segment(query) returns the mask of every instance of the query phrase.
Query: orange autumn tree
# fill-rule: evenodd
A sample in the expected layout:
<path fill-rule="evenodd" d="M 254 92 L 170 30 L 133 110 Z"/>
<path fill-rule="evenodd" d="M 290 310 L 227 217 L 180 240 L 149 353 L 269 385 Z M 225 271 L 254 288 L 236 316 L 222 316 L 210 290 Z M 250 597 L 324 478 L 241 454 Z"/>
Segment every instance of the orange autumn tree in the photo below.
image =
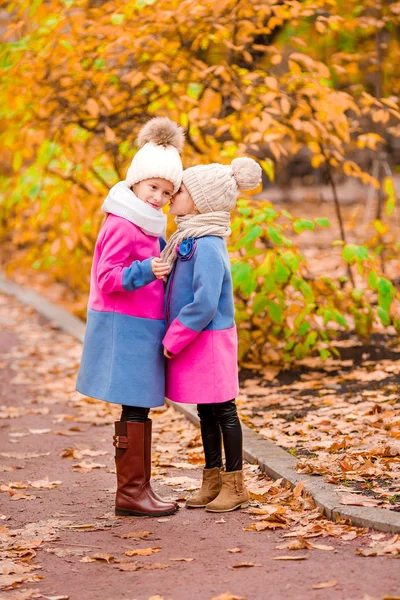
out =
<path fill-rule="evenodd" d="M 80 311 L 83 315 L 93 248 L 102 217 L 98 209 L 108 188 L 124 176 L 135 149 L 133 143 L 139 127 L 150 117 L 165 114 L 183 125 L 188 135 L 184 163 L 230 160 L 236 155 L 247 154 L 258 158 L 270 179 L 274 177 L 274 163 L 282 164 L 305 147 L 314 168 L 326 168 L 332 182 L 338 172 L 378 185 L 353 156 L 358 147 L 375 151 L 388 140 L 370 124 L 383 122 L 392 136 L 400 135 L 398 110 L 394 95 L 399 90 L 394 65 L 398 64 L 399 45 L 392 33 L 400 24 L 399 2 L 365 3 L 337 0 L 322 1 L 270 0 L 263 2 L 240 0 L 205 1 L 151 0 L 106 1 L 94 0 L 8 1 L 6 27 L 1 53 L 2 79 L 0 84 L 3 161 L 1 216 L 1 236 L 19 249 L 18 263 L 48 272 L 53 279 L 63 281 L 81 300 Z M 381 64 L 392 64 L 392 77 L 377 90 L 369 87 L 359 48 L 365 47 L 372 66 L 375 60 L 373 40 L 382 20 L 392 39 L 384 53 L 379 46 Z M 343 52 L 341 36 L 345 34 L 358 38 L 360 45 Z M 327 40 L 335 52 L 327 53 Z"/>

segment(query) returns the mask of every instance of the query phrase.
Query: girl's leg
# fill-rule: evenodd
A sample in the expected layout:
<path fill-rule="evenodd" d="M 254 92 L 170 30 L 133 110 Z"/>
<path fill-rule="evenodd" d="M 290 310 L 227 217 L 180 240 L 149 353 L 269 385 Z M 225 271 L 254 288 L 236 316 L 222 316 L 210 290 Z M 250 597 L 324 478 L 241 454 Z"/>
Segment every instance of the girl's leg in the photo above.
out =
<path fill-rule="evenodd" d="M 149 408 L 122 405 L 122 412 L 120 421 L 115 422 L 115 428 L 114 445 L 117 451 L 115 456 L 117 479 L 116 514 L 122 516 L 148 516 L 152 517 L 169 515 L 174 513 L 178 507 L 176 503 L 161 498 L 155 493 L 150 484 L 151 474 L 151 437 L 152 421 L 148 418 Z"/>
<path fill-rule="evenodd" d="M 221 473 L 221 479 L 222 483 L 220 492 L 218 496 L 206 506 L 206 511 L 213 512 L 228 512 L 239 508 L 248 506 L 249 495 L 245 486 L 244 481 L 242 463 L 242 428 L 236 411 L 235 399 L 227 402 L 219 404 L 214 404 L 214 412 L 222 431 L 225 452 L 226 466 L 226 471 Z"/>
<path fill-rule="evenodd" d="M 202 485 L 200 490 L 186 501 L 186 508 L 200 508 L 204 507 L 218 496 L 221 488 L 221 478 L 220 471 L 222 464 L 222 445 L 220 428 L 215 417 L 212 404 L 199 404 L 197 409 L 200 420 L 201 433 L 205 457 L 205 467 L 203 470 Z"/>
<path fill-rule="evenodd" d="M 125 405 L 122 405 L 122 409 L 120 421 L 137 422 L 145 422 L 148 418 L 149 412 L 149 408 L 138 407 Z"/>
<path fill-rule="evenodd" d="M 202 440 L 205 456 L 205 469 L 221 468 L 222 464 L 222 452 L 221 431 L 215 416 L 212 404 L 198 404 L 197 409 L 198 415 L 200 420 L 200 424 Z"/>
<path fill-rule="evenodd" d="M 234 399 L 227 402 L 212 405 L 214 410 L 215 417 L 221 428 L 222 432 L 225 453 L 226 469 L 227 472 L 242 470 L 243 440 L 242 430 Z"/>

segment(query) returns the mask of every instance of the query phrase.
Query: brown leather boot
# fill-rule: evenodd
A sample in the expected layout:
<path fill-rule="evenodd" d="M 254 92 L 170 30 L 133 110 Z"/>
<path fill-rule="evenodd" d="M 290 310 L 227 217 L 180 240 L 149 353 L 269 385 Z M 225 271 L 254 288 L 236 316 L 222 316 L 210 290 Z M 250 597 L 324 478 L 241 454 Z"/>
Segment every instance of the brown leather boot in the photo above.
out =
<path fill-rule="evenodd" d="M 203 477 L 201 489 L 193 496 L 187 500 L 185 506 L 189 508 L 201 508 L 206 506 L 210 502 L 216 498 L 220 492 L 221 486 L 220 468 L 212 468 L 210 469 L 203 469 Z"/>
<path fill-rule="evenodd" d="M 119 516 L 145 516 L 156 517 L 170 515 L 176 511 L 175 503 L 160 502 L 152 495 L 150 485 L 146 475 L 145 458 L 145 423 L 133 422 L 125 422 L 117 421 L 115 425 L 114 445 L 116 449 L 116 458 L 117 486 L 115 510 L 115 514 Z"/>
<path fill-rule="evenodd" d="M 243 473 L 242 469 L 237 471 L 227 472 L 221 472 L 221 476 L 222 484 L 220 493 L 215 499 L 206 506 L 206 511 L 211 512 L 226 512 L 241 508 L 247 507 L 249 498 L 247 490 L 244 484 Z"/>
<path fill-rule="evenodd" d="M 144 457 L 145 467 L 146 481 L 148 482 L 148 486 L 149 492 L 156 501 L 169 505 L 173 503 L 177 511 L 179 508 L 178 503 L 172 500 L 168 500 L 161 497 L 155 492 L 151 486 L 150 482 L 151 478 L 151 455 L 152 433 L 152 419 L 147 419 L 144 423 L 144 453 L 145 451 Z"/>

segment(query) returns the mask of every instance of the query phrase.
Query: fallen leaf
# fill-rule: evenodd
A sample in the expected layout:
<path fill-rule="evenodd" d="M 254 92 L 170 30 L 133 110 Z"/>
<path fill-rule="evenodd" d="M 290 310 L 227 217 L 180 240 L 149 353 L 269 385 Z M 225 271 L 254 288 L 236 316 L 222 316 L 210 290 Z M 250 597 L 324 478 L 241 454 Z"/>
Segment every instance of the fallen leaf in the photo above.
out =
<path fill-rule="evenodd" d="M 64 548 L 54 547 L 56 548 L 46 548 L 46 552 L 54 554 L 57 556 L 61 558 L 63 558 L 67 556 L 81 556 L 85 554 L 86 550 L 82 548 L 72 548 L 68 547 Z"/>
<path fill-rule="evenodd" d="M 316 544 L 310 543 L 311 548 L 316 549 L 327 551 L 333 551 L 336 549 L 334 548 L 336 547 L 322 544 Z"/>
<path fill-rule="evenodd" d="M 263 531 L 267 529 L 286 528 L 288 526 L 285 524 L 280 522 L 274 521 L 259 521 L 261 522 L 256 522 L 249 525 L 248 527 L 244 528 L 244 531 L 259 531 L 257 532 Z"/>
<path fill-rule="evenodd" d="M 332 581 L 318 583 L 312 585 L 312 589 L 327 589 L 336 586 L 338 582 L 336 580 L 332 580 Z"/>
<path fill-rule="evenodd" d="M 170 558 L 169 560 L 173 561 L 184 562 L 191 562 L 195 559 L 193 558 Z"/>
<path fill-rule="evenodd" d="M 28 431 L 32 434 L 37 435 L 41 435 L 46 433 L 50 433 L 51 431 L 51 429 L 28 429 Z"/>
<path fill-rule="evenodd" d="M 30 494 L 18 493 L 13 493 L 11 496 L 11 500 L 15 501 L 20 500 L 28 500 L 28 501 L 37 499 L 38 497 L 34 495 Z"/>
<path fill-rule="evenodd" d="M 32 488 L 45 489 L 53 489 L 57 487 L 62 484 L 62 481 L 49 481 L 48 477 L 45 478 L 45 479 L 29 482 L 29 484 Z"/>
<path fill-rule="evenodd" d="M 96 463 L 87 461 L 83 461 L 83 462 L 73 465 L 72 469 L 75 471 L 85 472 L 89 472 L 93 470 L 94 469 L 102 468 L 106 468 L 108 466 L 107 465 L 100 463 Z"/>
<path fill-rule="evenodd" d="M 290 556 L 280 556 L 272 557 L 273 560 L 291 560 L 289 561 L 296 560 L 303 560 L 308 559 L 308 556 L 304 555 L 299 556 L 297 555 L 292 555 Z"/>
<path fill-rule="evenodd" d="M 114 556 L 106 554 L 97 554 L 90 556 L 84 557 L 78 562 L 82 562 L 86 563 L 89 562 L 104 561 L 108 563 L 112 562 L 115 558 Z"/>
<path fill-rule="evenodd" d="M 209 600 L 246 600 L 245 597 L 235 595 L 230 592 L 226 592 L 216 597 L 214 597 L 211 599 Z"/>
<path fill-rule="evenodd" d="M 362 496 L 355 494 L 350 493 L 348 494 L 342 494 L 339 500 L 340 504 L 344 505 L 361 506 L 380 506 L 383 502 L 367 496 Z"/>
<path fill-rule="evenodd" d="M 165 517 L 157 519 L 158 522 L 162 523 L 170 521 L 170 518 L 166 518 Z"/>
<path fill-rule="evenodd" d="M 152 532 L 144 531 L 132 531 L 134 532 L 122 533 L 124 534 L 119 534 L 118 537 L 125 539 L 133 539 L 138 541 L 147 538 L 151 533 Z"/>
<path fill-rule="evenodd" d="M 24 453 L 14 452 L 2 452 L 4 453 L 0 453 L 0 456 L 7 458 L 22 459 L 38 458 L 41 457 L 50 455 L 50 452 L 43 453 L 33 452 Z"/>
<path fill-rule="evenodd" d="M 161 546 L 156 546 L 158 547 L 151 547 L 147 548 L 130 550 L 123 553 L 126 555 L 129 556 L 148 556 L 161 550 Z"/>
<path fill-rule="evenodd" d="M 119 570 L 124 571 L 150 570 L 158 570 L 169 569 L 170 565 L 159 563 L 144 564 L 134 561 L 136 562 L 123 563 L 119 565 Z"/>
<path fill-rule="evenodd" d="M 72 525 L 67 525 L 66 528 L 69 529 L 85 530 L 90 529 L 96 529 L 96 526 L 93 524 L 74 524 Z"/>
<path fill-rule="evenodd" d="M 241 563 L 237 563 L 234 565 L 232 565 L 232 568 L 236 569 L 237 568 L 248 568 L 256 566 L 263 566 L 260 564 L 243 562 Z"/>
<path fill-rule="evenodd" d="M 233 553 L 238 553 L 242 551 L 241 548 L 235 547 L 237 548 L 234 548 L 228 549 L 228 552 Z"/>

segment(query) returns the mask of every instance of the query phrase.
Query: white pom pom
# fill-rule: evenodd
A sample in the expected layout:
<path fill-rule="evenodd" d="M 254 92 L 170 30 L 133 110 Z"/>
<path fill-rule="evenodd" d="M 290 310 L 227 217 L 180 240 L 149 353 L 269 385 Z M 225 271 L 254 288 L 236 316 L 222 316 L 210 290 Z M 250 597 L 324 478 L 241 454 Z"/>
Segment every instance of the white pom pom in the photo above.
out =
<path fill-rule="evenodd" d="M 246 157 L 242 157 L 233 160 L 231 164 L 232 171 L 238 187 L 241 190 L 250 190 L 258 187 L 261 181 L 262 170 L 259 164 L 253 159 Z"/>
<path fill-rule="evenodd" d="M 185 139 L 184 131 L 181 127 L 167 117 L 155 117 L 145 124 L 141 129 L 138 136 L 138 145 L 141 149 L 146 143 L 152 142 L 154 144 L 164 146 L 173 146 L 180 152 L 182 151 Z"/>

